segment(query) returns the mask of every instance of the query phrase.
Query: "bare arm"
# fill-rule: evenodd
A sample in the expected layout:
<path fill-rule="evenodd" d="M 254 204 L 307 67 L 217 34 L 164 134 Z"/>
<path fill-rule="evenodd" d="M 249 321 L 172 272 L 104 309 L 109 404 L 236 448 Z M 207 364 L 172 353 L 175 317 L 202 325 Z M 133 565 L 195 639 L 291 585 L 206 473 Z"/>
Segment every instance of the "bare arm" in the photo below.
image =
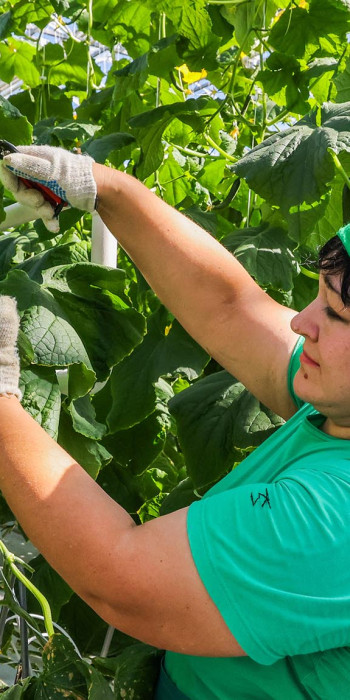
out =
<path fill-rule="evenodd" d="M 255 282 L 236 259 L 216 240 L 193 222 L 161 200 L 135 179 L 123 173 L 95 163 L 94 176 L 97 183 L 99 200 L 98 211 L 105 223 L 134 261 L 159 297 L 195 340 L 226 369 L 244 383 L 249 390 L 269 407 L 284 418 L 290 417 L 296 409 L 288 393 L 286 376 L 290 355 L 297 338 L 289 326 L 295 312 L 282 306 L 270 298 Z"/>
<path fill-rule="evenodd" d="M 243 656 L 244 652 L 234 638 L 200 580 L 192 558 L 186 532 L 187 508 L 137 527 L 130 516 L 101 489 L 90 477 L 22 408 L 17 398 L 0 396 L 0 488 L 13 511 L 31 540 L 74 590 L 106 621 L 126 633 L 158 647 L 183 653 L 206 656 Z"/>

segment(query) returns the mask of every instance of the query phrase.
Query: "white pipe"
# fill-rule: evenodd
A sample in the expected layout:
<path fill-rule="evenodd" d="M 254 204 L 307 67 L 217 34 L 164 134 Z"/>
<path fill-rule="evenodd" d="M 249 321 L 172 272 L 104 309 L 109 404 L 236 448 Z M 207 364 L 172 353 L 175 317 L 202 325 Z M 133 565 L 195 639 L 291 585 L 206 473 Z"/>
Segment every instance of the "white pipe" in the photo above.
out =
<path fill-rule="evenodd" d="M 37 219 L 37 214 L 35 209 L 28 207 L 18 203 L 15 203 L 5 208 L 6 217 L 4 221 L 0 222 L 0 231 L 6 231 L 10 228 L 14 228 L 18 227 L 23 224 Z"/>
<path fill-rule="evenodd" d="M 94 212 L 92 215 L 92 239 L 91 262 L 110 267 L 115 268 L 117 267 L 117 241 L 113 235 L 105 225 L 98 213 Z"/>

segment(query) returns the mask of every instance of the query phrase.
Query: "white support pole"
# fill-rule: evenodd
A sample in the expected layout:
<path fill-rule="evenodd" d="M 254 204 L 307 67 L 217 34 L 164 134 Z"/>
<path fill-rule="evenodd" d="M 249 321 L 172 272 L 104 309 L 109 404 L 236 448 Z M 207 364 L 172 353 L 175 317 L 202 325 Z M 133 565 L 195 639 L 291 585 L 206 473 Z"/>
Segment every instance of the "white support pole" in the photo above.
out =
<path fill-rule="evenodd" d="M 7 231 L 11 228 L 16 228 L 21 225 L 28 222 L 35 220 L 37 217 L 36 210 L 18 203 L 15 203 L 5 208 L 6 217 L 4 221 L 0 222 L 0 231 Z"/>
<path fill-rule="evenodd" d="M 110 267 L 115 268 L 117 267 L 117 241 L 113 235 L 105 225 L 98 213 L 94 212 L 92 215 L 92 239 L 91 262 Z"/>

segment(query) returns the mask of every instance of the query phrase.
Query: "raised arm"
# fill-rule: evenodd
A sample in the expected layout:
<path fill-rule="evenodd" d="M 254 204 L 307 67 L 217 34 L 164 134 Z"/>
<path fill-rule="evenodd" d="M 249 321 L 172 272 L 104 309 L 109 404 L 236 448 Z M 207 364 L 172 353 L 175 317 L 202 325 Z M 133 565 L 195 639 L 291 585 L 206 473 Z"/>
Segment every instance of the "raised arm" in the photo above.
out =
<path fill-rule="evenodd" d="M 296 338 L 289 326 L 294 313 L 271 299 L 254 281 L 237 260 L 213 237 L 175 209 L 168 205 L 134 178 L 126 174 L 95 163 L 88 157 L 68 153 L 61 148 L 35 147 L 20 147 L 19 152 L 6 157 L 1 168 L 1 177 L 19 200 L 29 204 L 30 198 L 52 231 L 58 222 L 52 218 L 53 210 L 38 191 L 29 190 L 18 180 L 17 175 L 45 184 L 75 207 L 93 211 L 96 195 L 99 214 L 141 271 L 159 297 L 189 333 L 213 357 L 266 405 L 284 418 L 291 416 L 296 410 L 287 390 L 287 367 Z"/>
<path fill-rule="evenodd" d="M 296 410 L 287 390 L 287 371 L 289 359 L 297 338 L 290 328 L 290 322 L 296 312 L 275 302 L 259 287 L 233 255 L 209 234 L 192 221 L 164 202 L 135 179 L 124 173 L 94 163 L 93 169 L 98 191 L 98 211 L 105 223 L 142 272 L 154 291 L 194 339 L 227 370 L 237 378 L 266 405 L 284 418 L 290 417 Z"/>

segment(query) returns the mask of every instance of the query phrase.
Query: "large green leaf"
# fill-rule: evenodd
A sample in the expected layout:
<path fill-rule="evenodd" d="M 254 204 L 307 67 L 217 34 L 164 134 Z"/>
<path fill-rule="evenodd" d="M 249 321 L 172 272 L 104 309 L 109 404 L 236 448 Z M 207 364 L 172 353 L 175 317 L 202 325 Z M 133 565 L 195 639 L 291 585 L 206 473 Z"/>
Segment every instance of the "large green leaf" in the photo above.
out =
<path fill-rule="evenodd" d="M 277 289 L 290 290 L 293 286 L 293 278 L 298 272 L 298 263 L 293 252 L 293 246 L 287 235 L 286 231 L 279 227 L 270 226 L 266 223 L 262 223 L 258 228 L 247 228 L 236 231 L 222 239 L 223 245 L 229 249 L 261 286 L 266 287 L 271 286 Z"/>
<path fill-rule="evenodd" d="M 40 284 L 43 282 L 43 271 L 53 267 L 81 262 L 88 262 L 89 256 L 89 247 L 85 241 L 73 242 L 69 243 L 48 249 L 48 250 L 28 258 L 24 262 L 17 265 L 17 270 L 23 270 L 31 279 Z M 13 244 L 20 241 L 19 237 L 14 236 L 12 240 Z M 1 255 L 1 243 L 5 249 L 6 238 L 4 241 L 0 241 L 0 257 Z M 7 258 L 10 253 L 5 250 Z"/>
<path fill-rule="evenodd" d="M 195 501 L 199 500 L 199 496 L 195 492 L 194 484 L 190 478 L 186 478 L 178 484 L 164 500 L 162 503 L 160 511 L 160 515 L 164 515 L 189 506 Z"/>
<path fill-rule="evenodd" d="M 31 679 L 27 679 L 22 683 L 17 684 L 5 691 L 1 690 L 2 700 L 20 700 L 25 697 L 26 691 L 31 683 Z"/>
<path fill-rule="evenodd" d="M 121 42 L 128 52 L 131 57 L 138 56 L 148 50 L 150 41 L 151 17 L 151 12 L 154 8 L 147 7 L 146 3 L 141 0 L 94 0 L 94 19 L 101 23 L 100 27 L 105 27 L 107 31 L 104 35 L 99 37 L 97 26 L 93 34 L 103 43 L 111 41 L 111 49 L 116 39 Z"/>
<path fill-rule="evenodd" d="M 84 436 L 94 440 L 99 440 L 106 434 L 106 426 L 97 421 L 94 408 L 91 402 L 91 396 L 83 396 L 79 397 L 69 405 L 68 409 L 71 415 L 73 424 L 74 430 Z"/>
<path fill-rule="evenodd" d="M 220 371 L 203 379 L 174 397 L 169 403 L 169 408 L 177 423 L 179 439 L 184 453 L 188 474 L 191 478 L 195 487 L 207 485 L 225 474 L 241 456 L 238 450 L 250 448 L 258 445 L 285 421 L 274 414 L 249 393 L 241 383 L 225 371 Z"/>
<path fill-rule="evenodd" d="M 114 685 L 116 697 L 122 697 L 126 700 L 153 700 L 154 696 L 156 683 L 158 678 L 162 653 L 161 651 L 144 644 L 140 643 L 129 646 L 116 657 L 117 666 L 115 676 Z"/>
<path fill-rule="evenodd" d="M 266 64 L 266 69 L 259 73 L 258 78 L 267 93 L 274 101 L 278 106 L 286 106 L 291 112 L 299 114 L 304 112 L 308 107 L 309 90 L 305 76 L 306 72 L 304 67 L 302 72 L 300 63 L 292 56 L 285 55 L 274 51 L 267 59 Z"/>
<path fill-rule="evenodd" d="M 111 689 L 109 684 L 107 680 L 103 676 L 103 675 L 94 668 L 90 668 L 90 676 L 89 689 L 88 700 L 108 700 L 114 700 L 115 696 Z"/>
<path fill-rule="evenodd" d="M 149 74 L 165 78 L 170 81 L 171 74 L 174 69 L 175 64 L 179 61 L 179 57 L 176 51 L 175 44 L 176 36 L 174 35 L 155 43 L 149 51 L 115 72 L 116 82 L 114 93 L 114 99 L 120 100 L 125 98 L 134 91 L 142 88 Z"/>
<path fill-rule="evenodd" d="M 277 204 L 288 211 L 290 207 L 305 202 L 311 204 L 319 200 L 327 191 L 335 172 L 333 160 L 327 149 L 332 149 L 335 153 L 350 152 L 350 102 L 342 104 L 325 103 L 322 108 L 314 110 L 292 127 L 270 137 L 252 150 L 234 165 L 235 172 L 246 179 L 249 185 L 259 194 L 273 204 Z"/>
<path fill-rule="evenodd" d="M 55 371 L 50 367 L 33 366 L 22 371 L 20 379 L 20 385 L 23 395 L 22 404 L 25 409 L 53 438 L 57 438 L 61 404 L 61 393 L 57 381 Z"/>
<path fill-rule="evenodd" d="M 48 641 L 43 650 L 43 671 L 33 684 L 33 700 L 62 700 L 62 697 L 69 697 L 73 700 L 85 700 L 86 696 L 86 683 L 85 676 L 82 671 L 82 662 L 72 644 L 66 637 L 61 634 L 55 634 Z"/>
<path fill-rule="evenodd" d="M 32 127 L 26 117 L 21 114 L 19 110 L 3 97 L 0 94 L 0 131 L 1 137 L 16 144 L 30 144 L 32 140 Z"/>
<path fill-rule="evenodd" d="M 92 140 L 83 145 L 82 150 L 83 152 L 87 152 L 96 162 L 103 163 L 105 162 L 111 152 L 121 149 L 128 145 L 132 144 L 135 140 L 131 134 L 125 133 L 116 133 L 114 134 L 109 134 Z"/>
<path fill-rule="evenodd" d="M 119 464 L 124 465 L 132 474 L 141 474 L 148 468 L 162 450 L 164 445 L 167 433 L 171 423 L 167 403 L 173 395 L 171 388 L 164 380 L 160 379 L 154 385 L 156 396 L 156 402 L 155 409 L 151 415 L 133 427 L 126 430 L 122 430 L 105 439 L 104 443 L 107 448 L 113 455 Z"/>
<path fill-rule="evenodd" d="M 63 44 L 64 54 L 56 63 L 51 66 L 49 75 L 50 81 L 53 85 L 61 86 L 63 84 L 68 84 L 73 85 L 78 89 L 86 90 L 87 78 L 88 54 L 88 47 L 86 43 L 76 42 L 69 39 Z M 62 48 L 60 47 L 55 49 L 58 55 L 58 50 L 62 53 Z M 101 77 L 100 71 L 98 76 Z"/>
<path fill-rule="evenodd" d="M 163 160 L 164 148 L 162 141 L 162 134 L 175 117 L 186 123 L 191 125 L 194 131 L 201 131 L 204 126 L 203 115 L 209 116 L 215 112 L 217 107 L 214 101 L 206 97 L 201 97 L 197 99 L 190 99 L 185 102 L 176 102 L 172 104 L 162 106 L 139 115 L 130 119 L 130 125 L 141 145 L 142 149 L 142 157 L 138 169 L 139 178 L 144 178 L 156 170 Z"/>
<path fill-rule="evenodd" d="M 282 14 L 271 30 L 269 38 L 271 45 L 279 51 L 297 57 L 308 57 L 316 51 L 320 42 L 320 37 L 329 34 L 335 34 L 345 40 L 346 33 L 350 27 L 350 15 L 348 6 L 340 0 L 311 0 L 308 9 L 300 7 L 291 7 Z"/>
<path fill-rule="evenodd" d="M 140 422 L 154 411 L 156 403 L 156 392 L 154 384 L 161 376 L 170 377 L 178 375 L 184 375 L 190 379 L 198 377 L 209 359 L 204 350 L 199 347 L 176 321 L 171 324 L 170 316 L 164 307 L 150 316 L 148 323 L 148 331 L 142 344 L 127 358 L 114 368 L 111 377 L 111 385 L 113 401 L 107 421 L 111 432 L 115 432 L 132 426 Z"/>
<path fill-rule="evenodd" d="M 348 46 L 345 55 L 343 59 L 341 69 L 336 76 L 334 82 L 337 92 L 336 98 L 336 102 L 342 103 L 350 99 L 350 52 Z"/>
<path fill-rule="evenodd" d="M 98 378 L 102 381 L 108 377 L 110 368 L 131 352 L 134 347 L 141 342 L 145 328 L 144 318 L 124 300 L 125 272 L 91 264 L 77 263 L 79 264 L 55 267 L 43 272 L 44 289 L 48 289 L 79 334 L 79 342 L 83 344 Z"/>
<path fill-rule="evenodd" d="M 4 281 L 0 282 L 0 290 L 2 294 L 7 294 L 17 299 L 17 307 L 21 317 L 21 328 L 27 335 L 34 351 L 34 363 L 42 365 L 55 366 L 65 366 L 75 363 L 83 363 L 91 369 L 91 362 L 80 337 L 71 325 L 65 312 L 49 291 L 30 279 L 25 272 L 15 270 L 10 272 Z"/>
<path fill-rule="evenodd" d="M 77 462 L 89 473 L 92 478 L 96 479 L 101 469 L 111 461 L 112 455 L 97 441 L 95 437 L 92 439 L 75 430 L 73 420 L 66 409 L 61 411 L 58 438 L 58 442 L 72 457 Z M 75 424 L 79 429 L 81 424 L 75 419 Z M 87 425 L 85 421 L 84 427 Z"/>
<path fill-rule="evenodd" d="M 11 38 L 6 43 L 0 43 L 1 76 L 4 81 L 10 83 L 14 77 L 17 77 L 30 87 L 34 87 L 40 84 L 40 74 L 35 64 L 35 48 L 28 43 Z"/>
<path fill-rule="evenodd" d="M 7 36 L 11 34 L 13 26 L 13 18 L 11 10 L 6 12 L 5 12 L 1 15 L 0 20 L 0 39 L 4 39 Z"/>

